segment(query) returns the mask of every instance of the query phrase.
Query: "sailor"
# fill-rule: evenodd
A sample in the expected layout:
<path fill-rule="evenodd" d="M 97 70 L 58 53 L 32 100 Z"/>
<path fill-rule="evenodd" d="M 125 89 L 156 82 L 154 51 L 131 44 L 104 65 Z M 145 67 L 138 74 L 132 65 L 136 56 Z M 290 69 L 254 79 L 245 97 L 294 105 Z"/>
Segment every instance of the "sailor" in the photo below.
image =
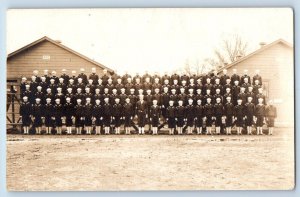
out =
<path fill-rule="evenodd" d="M 206 126 L 207 131 L 206 133 L 207 135 L 211 135 L 212 134 L 211 129 L 212 131 L 212 118 L 214 114 L 214 108 L 212 104 L 211 103 L 211 98 L 209 97 L 207 98 L 206 99 L 206 104 L 204 106 L 204 111 Z"/>
<path fill-rule="evenodd" d="M 188 99 L 188 103 L 185 107 L 185 119 L 187 127 L 188 131 L 187 129 L 187 134 L 191 135 L 192 134 L 193 134 L 194 121 L 195 117 L 195 111 L 194 104 L 193 106 L 194 100 L 191 98 Z"/>
<path fill-rule="evenodd" d="M 93 82 L 93 85 L 97 85 L 97 83 L 99 79 L 99 77 L 96 73 L 96 69 L 94 66 L 91 70 L 92 72 L 89 76 L 89 80 L 90 78 Z"/>
<path fill-rule="evenodd" d="M 81 103 L 82 101 L 81 99 L 77 99 L 77 104 L 74 109 L 75 113 L 74 112 L 75 117 L 75 121 L 76 133 L 78 135 L 80 135 L 83 127 L 84 125 L 84 107 Z"/>
<path fill-rule="evenodd" d="M 110 134 L 110 128 L 112 112 L 112 107 L 110 103 L 110 98 L 104 98 L 103 111 L 103 120 L 104 130 L 106 135 Z"/>
<path fill-rule="evenodd" d="M 197 131 L 197 135 L 202 134 L 203 124 L 204 110 L 204 106 L 202 104 L 202 99 L 199 99 L 195 102 L 197 102 L 197 105 L 195 107 L 195 124 Z"/>
<path fill-rule="evenodd" d="M 86 100 L 84 107 L 84 125 L 86 132 L 87 135 L 90 135 L 92 131 L 92 123 L 93 109 L 93 105 L 91 103 L 91 98 L 89 97 L 87 97 Z"/>
<path fill-rule="evenodd" d="M 42 122 L 42 118 L 43 112 L 44 110 L 42 105 L 41 104 L 41 99 L 39 98 L 37 98 L 35 99 L 36 103 L 32 105 L 31 112 L 32 117 L 33 121 L 33 127 L 35 128 L 36 132 L 36 134 L 41 134 Z"/>
<path fill-rule="evenodd" d="M 178 134 L 181 135 L 183 134 L 184 119 L 185 117 L 185 107 L 183 105 L 183 101 L 181 100 L 178 101 L 178 106 L 176 107 L 176 111 L 175 113 L 177 125 L 178 130 Z"/>
<path fill-rule="evenodd" d="M 252 103 L 253 98 L 251 97 L 247 97 L 247 103 L 245 105 L 245 124 L 247 128 L 247 134 L 250 135 L 252 134 L 252 126 L 254 119 L 255 106 L 253 102 Z"/>
<path fill-rule="evenodd" d="M 268 105 L 266 107 L 265 113 L 268 125 L 268 134 L 271 135 L 273 134 L 274 126 L 274 121 L 277 117 L 277 110 L 275 106 L 273 104 L 273 100 L 269 100 Z"/>
<path fill-rule="evenodd" d="M 67 134 L 69 135 L 72 134 L 73 118 L 75 114 L 74 109 L 74 103 L 71 102 L 72 99 L 70 97 L 66 96 L 66 102 L 63 107 L 63 115 L 65 118 L 65 122 L 67 130 Z M 73 99 L 74 101 L 74 98 Z"/>
<path fill-rule="evenodd" d="M 219 135 L 220 135 L 221 131 L 222 122 L 222 118 L 224 114 L 224 108 L 221 101 L 221 98 L 217 97 L 219 98 L 216 98 L 216 102 L 214 106 L 214 112 L 215 126 L 216 134 Z"/>
<path fill-rule="evenodd" d="M 148 106 L 146 102 L 144 100 L 144 95 L 139 95 L 139 100 L 136 105 L 136 113 L 135 113 L 137 116 L 138 120 L 138 124 L 139 134 L 145 134 L 144 129 L 146 122 L 147 117 L 148 119 Z"/>
<path fill-rule="evenodd" d="M 242 104 L 242 99 L 238 99 L 237 102 L 238 103 L 235 107 L 235 119 L 237 131 L 237 135 L 242 135 L 242 130 L 244 122 L 245 112 L 244 106 Z"/>
<path fill-rule="evenodd" d="M 227 96 L 226 99 L 226 104 L 224 106 L 224 112 L 226 124 L 226 133 L 227 135 L 231 135 L 231 130 L 233 123 L 235 112 L 234 106 L 232 102 L 230 101 L 232 101 L 232 97 L 231 96 Z"/>
<path fill-rule="evenodd" d="M 158 105 L 157 106 L 158 102 L 157 100 L 153 100 L 153 104 L 150 109 L 150 120 L 152 128 L 153 134 L 153 135 L 157 135 L 158 133 L 158 128 L 160 120 L 161 110 L 159 106 Z"/>
<path fill-rule="evenodd" d="M 29 101 L 28 102 L 28 98 L 29 97 L 25 96 L 23 97 L 23 101 L 20 106 L 20 117 L 22 120 L 22 126 L 24 130 L 24 135 L 29 134 L 29 128 L 31 124 L 31 118 L 30 120 L 31 110 L 31 105 Z"/>
<path fill-rule="evenodd" d="M 119 135 L 120 133 L 120 129 L 121 123 L 123 119 L 123 111 L 124 113 L 123 107 L 120 103 L 120 99 L 119 98 L 115 98 L 115 104 L 113 106 L 113 114 L 112 112 L 113 118 L 115 129 L 115 134 Z"/>
<path fill-rule="evenodd" d="M 46 103 L 44 107 L 44 114 L 43 112 L 44 121 L 46 129 L 46 134 L 51 134 L 51 131 L 53 127 L 53 122 L 52 118 L 53 116 L 54 110 L 51 99 L 49 96 L 47 99 L 46 97 Z"/>
<path fill-rule="evenodd" d="M 53 107 L 53 119 L 54 119 L 57 132 L 58 135 L 62 134 L 62 127 L 63 111 L 63 106 L 60 102 L 60 99 L 58 98 L 56 99 L 55 100 L 55 105 Z"/>
<path fill-rule="evenodd" d="M 174 101 L 170 100 L 172 101 L 169 101 L 169 105 L 167 107 L 166 111 L 166 115 L 165 115 L 167 123 L 168 123 L 169 133 L 170 135 L 174 135 L 174 131 L 176 126 L 176 107 L 174 105 Z"/>
<path fill-rule="evenodd" d="M 125 100 L 125 104 L 123 106 L 123 110 L 124 110 L 123 114 L 124 116 L 123 118 L 124 120 L 125 134 L 128 135 L 130 134 L 130 127 L 132 126 L 132 122 L 134 115 L 134 111 L 133 104 L 131 103 L 129 98 L 127 97 Z"/>
<path fill-rule="evenodd" d="M 265 106 L 263 102 L 264 102 L 264 100 L 261 96 L 259 99 L 258 97 L 258 103 L 255 108 L 256 125 L 257 129 L 257 135 L 263 135 L 263 133 L 262 128 L 265 121 L 266 111 Z"/>
<path fill-rule="evenodd" d="M 80 75 L 79 73 L 78 78 L 81 78 L 82 79 L 82 83 L 85 85 L 86 85 L 88 81 L 87 80 L 87 75 L 85 73 L 85 69 L 84 68 L 80 68 Z"/>
<path fill-rule="evenodd" d="M 95 122 L 96 131 L 96 135 L 100 135 L 101 133 L 101 128 L 103 125 L 103 121 L 102 123 L 103 117 L 103 109 L 101 105 L 101 102 L 99 98 L 98 97 L 95 101 L 95 104 L 93 108 L 93 119 Z"/>

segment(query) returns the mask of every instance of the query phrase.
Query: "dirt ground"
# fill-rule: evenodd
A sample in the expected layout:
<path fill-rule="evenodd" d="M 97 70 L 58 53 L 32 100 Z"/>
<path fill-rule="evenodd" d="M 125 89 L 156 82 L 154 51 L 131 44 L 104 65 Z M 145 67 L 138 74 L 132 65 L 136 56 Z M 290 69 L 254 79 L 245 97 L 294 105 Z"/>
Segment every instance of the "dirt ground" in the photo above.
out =
<path fill-rule="evenodd" d="M 258 190 L 277 189 L 292 189 L 294 185 L 294 130 L 285 128 L 275 129 L 275 136 L 195 136 L 169 136 L 165 135 L 153 136 L 122 135 L 96 136 L 41 136 L 7 135 L 7 189 L 11 191 L 52 191 L 83 190 L 87 191 L 112 190 L 209 190 L 219 189 L 242 190 L 254 189 Z"/>

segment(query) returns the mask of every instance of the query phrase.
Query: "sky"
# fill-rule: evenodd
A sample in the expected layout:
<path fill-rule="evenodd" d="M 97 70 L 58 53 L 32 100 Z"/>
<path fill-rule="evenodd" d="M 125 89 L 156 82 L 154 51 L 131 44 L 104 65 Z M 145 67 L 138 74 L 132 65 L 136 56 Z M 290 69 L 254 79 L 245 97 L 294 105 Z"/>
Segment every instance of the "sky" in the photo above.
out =
<path fill-rule="evenodd" d="M 251 52 L 259 48 L 259 42 L 270 43 L 281 38 L 293 44 L 293 13 L 291 9 L 287 8 L 191 8 L 161 9 L 157 8 L 139 9 L 105 9 L 31 9 L 7 10 L 7 54 L 12 52 L 46 35 L 55 40 L 60 40 L 62 44 L 121 73 L 127 72 L 132 73 L 149 71 L 161 73 L 183 68 L 186 63 L 193 64 L 197 61 L 201 63 L 206 59 L 214 56 L 213 49 L 221 47 L 221 40 L 229 38 L 233 35 L 238 35 L 248 43 L 247 51 Z"/>

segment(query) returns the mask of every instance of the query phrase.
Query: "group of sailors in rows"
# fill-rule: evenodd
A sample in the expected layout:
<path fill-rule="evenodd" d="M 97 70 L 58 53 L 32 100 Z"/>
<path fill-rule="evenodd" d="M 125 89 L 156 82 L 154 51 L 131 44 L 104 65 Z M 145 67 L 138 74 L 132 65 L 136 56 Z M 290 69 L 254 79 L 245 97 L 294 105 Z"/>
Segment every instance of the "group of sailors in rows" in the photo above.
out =
<path fill-rule="evenodd" d="M 236 68 L 230 77 L 225 69 L 220 76 L 216 71 L 210 74 L 200 76 L 174 73 L 170 75 L 166 74 L 161 77 L 157 74 L 151 75 L 147 72 L 142 76 L 136 74 L 133 78 L 127 73 L 121 76 L 113 73 L 109 74 L 105 69 L 100 77 L 94 68 L 88 77 L 82 68 L 78 76 L 74 70 L 70 77 L 63 68 L 61 76 L 57 78 L 55 70 L 50 76 L 46 70 L 43 76 L 38 76 L 38 71 L 34 71 L 30 81 L 23 77 L 20 86 L 20 94 L 23 101 L 20 107 L 20 113 L 25 134 L 29 133 L 30 125 L 34 128 L 37 134 L 41 133 L 42 126 L 46 126 L 46 133 L 51 133 L 52 128 L 56 128 L 57 134 L 61 134 L 63 123 L 66 127 L 68 135 L 72 133 L 72 127 L 75 126 L 77 135 L 85 130 L 87 134 L 91 134 L 95 125 L 95 134 L 100 134 L 103 126 L 105 135 L 111 133 L 112 127 L 115 134 L 120 134 L 121 125 L 124 125 L 126 134 L 130 134 L 131 128 L 136 122 L 139 134 L 145 134 L 145 124 L 150 124 L 153 135 L 167 123 L 169 130 L 169 134 L 174 134 L 176 129 L 178 134 L 184 134 L 184 128 L 187 128 L 187 134 L 192 134 L 195 127 L 198 134 L 203 134 L 206 127 L 206 134 L 212 134 L 212 125 L 215 124 L 215 133 L 220 134 L 224 128 L 224 133 L 231 134 L 231 128 L 235 125 L 237 129 L 237 134 L 242 134 L 242 129 L 245 125 L 248 134 L 252 134 L 252 126 L 256 124 L 257 134 L 262 134 L 262 127 L 264 123 L 268 123 L 270 135 L 273 131 L 274 121 L 277 115 L 276 108 L 270 100 L 267 106 L 262 86 L 262 78 L 257 69 L 255 75 L 251 78 L 245 69 L 243 76 L 238 76 Z"/>

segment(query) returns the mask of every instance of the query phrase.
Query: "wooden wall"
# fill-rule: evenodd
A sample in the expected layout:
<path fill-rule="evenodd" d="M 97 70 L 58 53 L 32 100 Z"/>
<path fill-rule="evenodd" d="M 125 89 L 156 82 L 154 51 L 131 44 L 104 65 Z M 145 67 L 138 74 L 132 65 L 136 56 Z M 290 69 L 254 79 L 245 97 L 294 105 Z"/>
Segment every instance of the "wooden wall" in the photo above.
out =
<path fill-rule="evenodd" d="M 81 68 L 85 68 L 85 73 L 90 74 L 92 67 L 96 67 L 98 74 L 101 74 L 103 69 L 96 65 L 68 51 L 48 41 L 44 41 L 8 59 L 7 64 L 7 79 L 17 79 L 22 76 L 31 77 L 33 70 L 37 70 L 40 72 L 39 75 L 42 75 L 44 70 L 48 68 L 49 72 L 55 70 L 58 76 L 60 75 L 63 68 L 67 69 L 67 72 L 70 76 L 72 70 L 76 70 L 78 74 L 80 69 Z M 50 59 L 43 59 L 43 56 L 50 56 Z"/>
<path fill-rule="evenodd" d="M 293 117 L 291 118 L 294 108 L 294 74 L 293 70 L 294 64 L 293 49 L 281 43 L 279 43 L 233 66 L 228 69 L 228 73 L 231 74 L 234 68 L 238 70 L 238 73 L 242 75 L 244 69 L 248 69 L 248 73 L 252 76 L 254 75 L 256 69 L 260 69 L 260 73 L 263 78 L 263 83 L 265 88 L 268 88 L 265 90 L 268 98 L 274 100 L 279 110 L 278 113 L 278 121 L 284 125 L 293 123 L 294 121 Z"/>

